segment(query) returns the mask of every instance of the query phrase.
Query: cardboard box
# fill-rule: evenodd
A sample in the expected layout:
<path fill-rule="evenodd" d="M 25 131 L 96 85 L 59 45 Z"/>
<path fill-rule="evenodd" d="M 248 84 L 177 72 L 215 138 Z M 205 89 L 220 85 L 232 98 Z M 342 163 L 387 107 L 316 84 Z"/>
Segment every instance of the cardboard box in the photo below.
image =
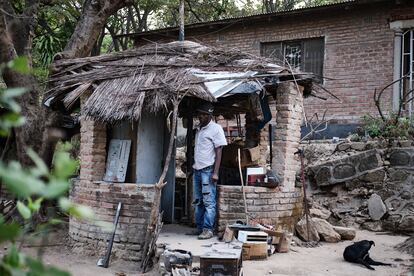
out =
<path fill-rule="evenodd" d="M 232 168 L 238 168 L 238 149 L 240 148 L 241 154 L 241 167 L 244 168 L 249 166 L 253 166 L 257 165 L 260 158 L 260 151 L 259 147 L 251 148 L 249 149 L 245 148 L 241 148 L 241 146 L 236 144 L 231 144 L 223 148 L 221 165 L 225 167 Z"/>
<path fill-rule="evenodd" d="M 266 259 L 268 255 L 268 244 L 266 243 L 244 243 L 242 247 L 242 252 L 243 260 L 245 260 Z"/>

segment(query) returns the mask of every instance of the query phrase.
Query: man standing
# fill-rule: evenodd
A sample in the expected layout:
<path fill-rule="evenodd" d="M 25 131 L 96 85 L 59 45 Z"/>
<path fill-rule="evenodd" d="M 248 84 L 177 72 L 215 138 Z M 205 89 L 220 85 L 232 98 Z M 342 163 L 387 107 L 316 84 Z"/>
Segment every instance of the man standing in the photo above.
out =
<path fill-rule="evenodd" d="M 195 207 L 195 216 L 198 238 L 201 239 L 209 239 L 213 237 L 213 231 L 216 215 L 216 187 L 221 160 L 223 146 L 228 145 L 224 133 L 223 128 L 212 120 L 213 106 L 210 102 L 204 102 L 197 108 L 197 115 L 199 122 L 196 134 L 195 141 L 193 173 L 193 191 L 194 199 L 193 204 Z"/>

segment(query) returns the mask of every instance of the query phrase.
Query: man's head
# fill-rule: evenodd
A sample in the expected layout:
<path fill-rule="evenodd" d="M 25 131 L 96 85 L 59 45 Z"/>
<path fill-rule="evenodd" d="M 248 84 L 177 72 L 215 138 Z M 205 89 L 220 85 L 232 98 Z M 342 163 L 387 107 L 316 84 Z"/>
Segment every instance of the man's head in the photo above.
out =
<path fill-rule="evenodd" d="M 197 112 L 197 118 L 199 119 L 201 127 L 207 125 L 210 121 L 211 120 L 214 109 L 214 106 L 209 102 L 204 102 L 200 104 L 196 110 Z"/>

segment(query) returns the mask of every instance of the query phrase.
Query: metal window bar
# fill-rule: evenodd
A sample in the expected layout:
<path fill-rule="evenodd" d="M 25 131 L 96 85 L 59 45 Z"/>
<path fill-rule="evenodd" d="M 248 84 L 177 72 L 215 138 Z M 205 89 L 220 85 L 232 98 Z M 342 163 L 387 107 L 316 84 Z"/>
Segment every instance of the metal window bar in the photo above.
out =
<path fill-rule="evenodd" d="M 408 75 L 408 89 L 407 86 L 403 79 L 400 87 L 400 98 L 402 99 L 407 91 L 412 91 L 413 87 L 413 76 L 414 54 L 413 44 L 414 40 L 414 30 L 408 30 L 403 33 L 402 50 L 401 65 L 401 69 L 402 75 Z M 408 108 L 408 114 L 409 118 L 412 118 L 413 109 L 412 100 L 404 108 L 406 111 Z M 405 49 L 406 40 L 410 41 L 409 42 L 409 49 Z M 412 97 L 412 92 L 410 94 L 405 97 L 408 99 Z"/>

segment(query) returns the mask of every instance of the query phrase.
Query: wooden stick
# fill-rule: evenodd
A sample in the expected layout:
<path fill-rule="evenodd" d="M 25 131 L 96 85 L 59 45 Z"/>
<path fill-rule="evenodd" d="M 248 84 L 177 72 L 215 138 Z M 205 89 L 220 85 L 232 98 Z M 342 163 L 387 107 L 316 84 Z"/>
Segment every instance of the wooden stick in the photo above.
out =
<path fill-rule="evenodd" d="M 249 218 L 247 209 L 246 194 L 245 196 L 244 182 L 242 173 L 241 164 L 241 157 L 240 148 L 238 148 L 238 161 L 240 177 L 241 182 L 242 186 L 242 190 L 244 203 L 244 206 L 246 218 L 246 224 L 249 224 Z"/>
<path fill-rule="evenodd" d="M 143 259 L 148 258 L 153 254 L 150 249 L 151 237 L 155 230 L 157 225 L 161 198 L 162 190 L 165 185 L 166 185 L 165 178 L 168 170 L 173 148 L 174 142 L 176 138 L 176 130 L 178 110 L 179 100 L 174 101 L 173 114 L 173 119 L 169 143 L 168 150 L 163 170 L 161 175 L 155 187 L 155 191 L 154 200 L 151 209 L 150 221 L 149 222 L 147 228 L 143 253 Z M 144 261 L 140 267 L 145 271 L 146 267 L 146 262 L 144 268 Z"/>

